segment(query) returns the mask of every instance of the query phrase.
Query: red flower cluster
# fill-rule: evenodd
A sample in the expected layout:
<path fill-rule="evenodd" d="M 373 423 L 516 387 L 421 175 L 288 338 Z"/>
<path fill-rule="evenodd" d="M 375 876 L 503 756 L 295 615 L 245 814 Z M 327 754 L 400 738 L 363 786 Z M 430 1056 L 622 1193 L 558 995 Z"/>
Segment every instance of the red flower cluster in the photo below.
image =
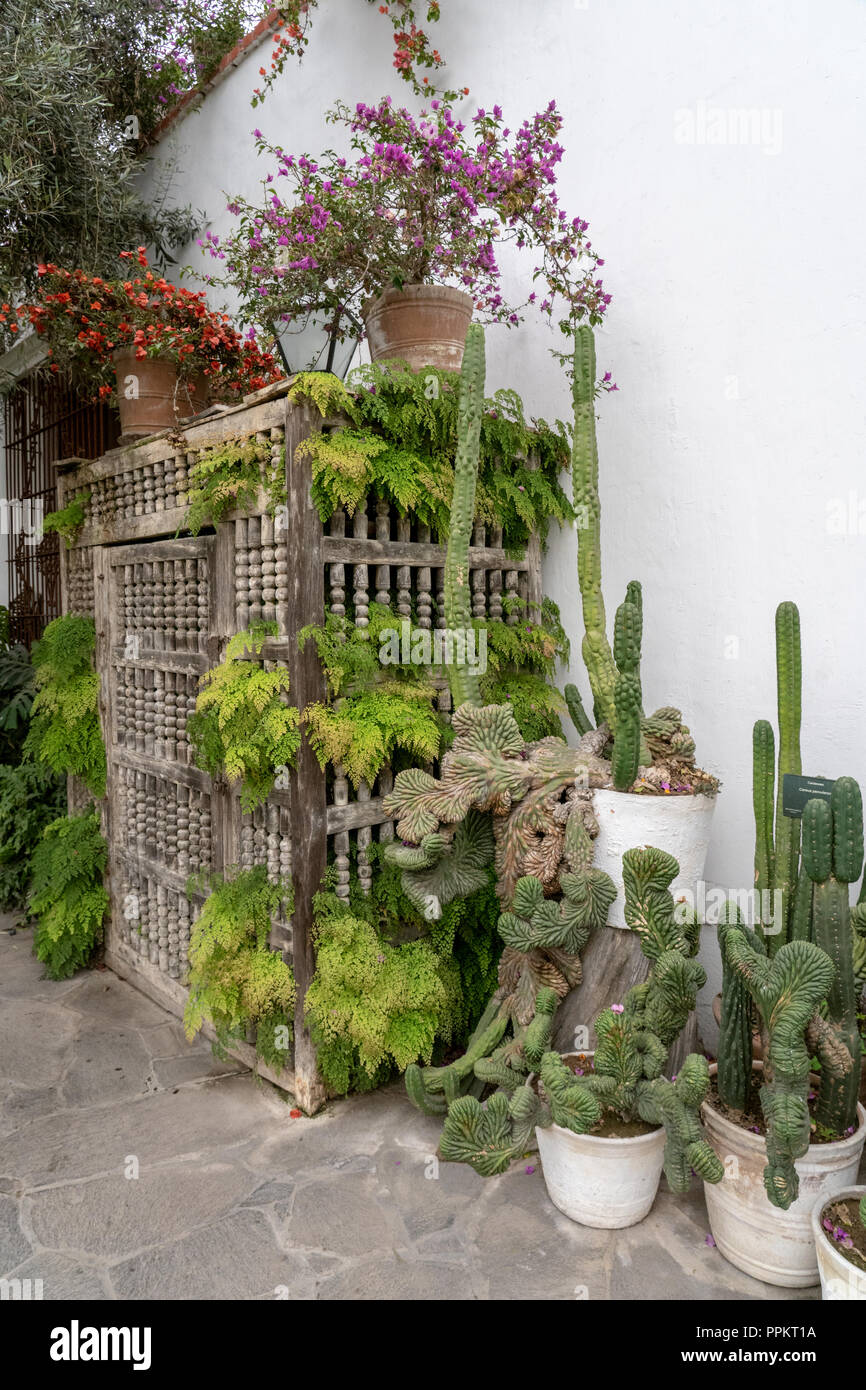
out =
<path fill-rule="evenodd" d="M 37 333 L 46 339 L 54 370 L 60 366 L 102 398 L 111 394 L 114 387 L 113 353 L 120 348 L 133 348 L 137 358 L 162 357 L 174 362 L 182 379 L 202 374 L 217 379 L 227 394 L 256 390 L 280 378 L 273 354 L 263 351 L 253 338 L 242 339 L 226 315 L 208 308 L 204 292 L 194 292 L 175 286 L 149 268 L 145 247 L 120 254 L 123 261 L 136 263 L 140 272 L 127 278 L 108 281 L 76 269 L 71 271 L 50 263 L 37 267 L 41 283 L 39 298 L 23 309 Z"/>

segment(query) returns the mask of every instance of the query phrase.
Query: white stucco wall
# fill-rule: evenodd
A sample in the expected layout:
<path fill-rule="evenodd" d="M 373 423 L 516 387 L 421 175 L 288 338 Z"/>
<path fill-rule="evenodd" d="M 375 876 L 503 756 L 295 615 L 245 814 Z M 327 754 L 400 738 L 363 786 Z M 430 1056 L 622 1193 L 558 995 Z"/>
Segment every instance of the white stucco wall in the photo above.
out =
<path fill-rule="evenodd" d="M 804 645 L 803 758 L 807 773 L 866 777 L 866 654 L 858 610 L 866 589 L 866 424 L 864 420 L 866 272 L 861 233 L 866 209 L 863 73 L 866 69 L 866 7 L 861 0 L 653 0 L 446 0 L 435 40 L 451 64 L 449 80 L 472 88 L 464 112 L 500 102 L 512 126 L 555 97 L 565 117 L 561 196 L 568 214 L 588 218 L 614 300 L 598 339 L 600 366 L 611 369 L 621 391 L 601 401 L 600 440 L 605 589 L 610 617 L 630 577 L 643 581 L 645 613 L 643 680 L 647 705 L 681 705 L 696 738 L 700 761 L 724 780 L 708 867 L 709 881 L 740 889 L 752 884 L 751 726 L 757 716 L 775 718 L 773 619 L 776 602 L 789 597 L 801 606 Z M 317 151 L 336 139 L 321 117 L 334 98 L 371 101 L 388 92 L 405 101 L 408 91 L 391 70 L 389 25 L 357 0 L 322 0 L 304 64 L 290 68 L 262 108 L 248 106 L 264 49 L 250 58 L 163 141 L 157 160 L 177 159 L 174 196 L 206 210 L 220 234 L 231 226 L 220 191 L 255 194 L 259 177 L 251 134 L 255 125 L 288 149 Z M 518 331 L 488 331 L 489 386 L 516 385 L 532 414 L 567 414 L 567 385 L 550 356 L 548 330 L 531 319 Z M 544 577 L 572 635 L 578 681 L 580 627 L 573 533 L 551 536 Z M 854 509 L 847 535 L 827 532 L 834 498 Z M 719 983 L 714 934 L 708 931 L 703 955 L 711 975 L 706 1000 Z M 736 141 L 712 144 L 720 110 Z"/>

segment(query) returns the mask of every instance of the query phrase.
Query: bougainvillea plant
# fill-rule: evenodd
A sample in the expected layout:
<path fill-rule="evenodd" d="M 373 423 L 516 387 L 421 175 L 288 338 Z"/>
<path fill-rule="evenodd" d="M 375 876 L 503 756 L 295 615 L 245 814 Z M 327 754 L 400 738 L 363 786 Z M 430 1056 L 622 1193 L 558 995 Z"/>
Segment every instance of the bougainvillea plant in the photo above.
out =
<path fill-rule="evenodd" d="M 427 75 L 420 75 L 419 68 L 435 71 L 443 65 L 443 60 L 422 23 L 436 22 L 440 19 L 441 5 L 438 0 L 430 0 L 423 6 L 412 0 L 391 0 L 388 4 L 375 0 L 364 0 L 369 5 L 375 5 L 380 13 L 390 20 L 394 33 L 393 66 L 404 80 L 410 83 L 415 92 L 430 92 L 434 90 Z M 260 103 L 291 57 L 301 57 L 308 43 L 311 13 L 317 6 L 318 0 L 288 0 L 273 7 L 278 15 L 269 67 L 260 67 L 259 72 L 264 80 L 261 87 L 255 88 L 252 103 L 254 107 Z M 457 93 L 445 92 L 446 98 L 453 98 Z"/>
<path fill-rule="evenodd" d="M 603 263 L 587 236 L 588 224 L 579 217 L 569 219 L 557 200 L 556 171 L 564 150 L 558 139 L 563 119 L 554 102 L 513 130 L 505 125 L 501 108 L 479 109 L 467 126 L 436 98 L 418 117 L 385 98 L 376 106 L 336 104 L 326 119 L 349 130 L 354 157 L 351 161 L 328 149 L 319 159 L 290 155 L 255 132 L 259 152 L 272 155 L 278 168 L 264 180 L 264 199 L 256 205 L 238 197 L 227 205 L 240 224 L 227 240 L 211 232 L 201 244 L 226 267 L 224 273 L 207 277 L 209 283 L 240 290 L 249 323 L 301 322 L 314 313 L 336 323 L 344 309 L 358 317 L 365 302 L 390 286 L 426 282 L 456 284 L 472 295 L 479 319 L 515 325 L 530 303 L 569 335 L 578 322 L 600 323 L 609 300 L 597 271 Z M 517 305 L 503 296 L 497 248 L 508 241 L 535 254 L 532 277 L 542 288 Z"/>
<path fill-rule="evenodd" d="M 164 357 L 175 363 L 181 380 L 200 374 L 212 378 L 219 392 L 253 391 L 280 377 L 272 355 L 259 347 L 253 335 L 243 339 L 230 323 L 227 315 L 208 308 L 204 293 L 176 287 L 150 269 L 144 247 L 135 252 L 120 253 L 125 263 L 136 262 L 138 274 L 129 263 L 129 278 L 111 280 L 48 264 L 38 266 L 40 293 L 23 311 L 48 347 L 51 371 L 65 370 L 79 383 L 103 398 L 115 390 L 113 354 L 117 349 L 132 348 L 137 358 Z"/>

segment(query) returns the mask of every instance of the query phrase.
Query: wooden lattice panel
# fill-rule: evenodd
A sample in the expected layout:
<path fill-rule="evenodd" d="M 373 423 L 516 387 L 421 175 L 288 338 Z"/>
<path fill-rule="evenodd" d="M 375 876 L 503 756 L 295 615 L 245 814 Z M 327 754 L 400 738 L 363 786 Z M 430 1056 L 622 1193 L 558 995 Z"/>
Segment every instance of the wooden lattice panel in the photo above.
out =
<path fill-rule="evenodd" d="M 67 461 L 58 477 L 59 506 L 89 491 L 86 524 L 74 547 L 61 555 L 65 610 L 95 612 L 102 721 L 108 752 L 108 791 L 103 818 L 109 842 L 111 909 L 107 960 L 178 1013 L 182 1012 L 189 930 L 201 903 L 184 892 L 191 873 L 265 864 L 271 882 L 292 874 L 295 914 L 273 922 L 271 941 L 293 965 L 297 987 L 294 1049 L 288 1069 L 271 1078 L 293 1090 L 304 1107 L 314 1111 L 325 1098 L 303 1014 L 303 999 L 314 970 L 311 904 L 330 860 L 340 896 L 347 897 L 352 870 L 365 891 L 372 881 L 371 845 L 394 838 L 394 826 L 380 806 L 394 779 L 386 767 L 372 786 L 352 787 L 341 767 L 323 773 L 305 740 L 295 766 L 262 807 L 245 815 L 236 790 L 194 768 L 186 728 L 203 672 L 221 659 L 230 636 L 260 621 L 276 621 L 278 636 L 265 645 L 262 660 L 288 668 L 291 702 L 302 707 L 325 696 L 323 675 L 312 642 L 300 652 L 297 632 L 334 612 L 364 629 L 372 601 L 390 605 L 399 618 L 431 631 L 444 628 L 444 547 L 439 536 L 384 501 L 371 500 L 351 517 L 339 511 L 324 529 L 311 502 L 310 460 L 296 446 L 323 424 L 308 407 L 287 405 L 284 385 L 222 415 L 106 455 L 93 463 Z M 232 514 L 211 533 L 184 538 L 190 470 L 204 451 L 248 438 L 263 444 L 271 465 L 285 458 L 287 503 L 270 514 L 267 494 L 247 515 Z M 520 622 L 504 601 L 509 593 L 540 605 L 540 556 L 537 541 L 518 559 L 503 550 L 501 532 L 476 527 L 470 557 L 473 616 Z M 440 682 L 438 706 L 447 720 L 451 709 L 448 686 Z"/>

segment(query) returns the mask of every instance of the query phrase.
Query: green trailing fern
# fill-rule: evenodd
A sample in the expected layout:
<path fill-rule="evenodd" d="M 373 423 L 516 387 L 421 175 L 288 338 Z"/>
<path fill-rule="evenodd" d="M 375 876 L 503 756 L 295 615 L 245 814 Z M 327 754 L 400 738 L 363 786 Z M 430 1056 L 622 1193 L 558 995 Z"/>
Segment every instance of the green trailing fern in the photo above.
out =
<path fill-rule="evenodd" d="M 82 777 L 90 793 L 99 798 L 105 795 L 106 760 L 98 713 L 99 679 L 92 664 L 95 641 L 95 627 L 92 618 L 76 615 L 67 615 L 51 621 L 33 651 L 37 691 L 32 707 L 30 728 L 24 746 L 24 755 L 45 764 L 55 772 Z"/>
<path fill-rule="evenodd" d="M 280 952 L 269 947 L 271 920 L 283 905 L 287 914 L 292 913 L 291 885 L 269 883 L 264 865 L 224 877 L 214 875 L 189 881 L 188 894 L 210 890 L 201 913 L 193 928 L 189 947 L 190 989 L 183 1022 L 190 1041 L 208 1020 L 216 1033 L 215 1051 L 222 1056 L 233 1041 L 245 1040 L 249 1029 L 255 1029 L 255 1049 L 263 1061 L 277 1069 L 283 1068 L 290 1039 L 295 990 L 294 975 Z"/>
<path fill-rule="evenodd" d="M 64 538 L 67 548 L 71 548 L 84 525 L 86 517 L 86 508 L 90 501 L 91 495 L 89 489 L 73 499 L 65 508 L 47 514 L 44 518 L 42 525 L 43 532 L 55 532 Z"/>
<path fill-rule="evenodd" d="M 435 688 L 391 682 L 330 705 L 315 703 L 304 708 L 303 719 L 312 747 L 323 770 L 329 763 L 342 766 L 355 787 L 362 781 L 372 784 L 385 763 L 392 763 L 398 750 L 425 763 L 432 762 L 439 754 L 442 725 L 431 703 Z"/>
<path fill-rule="evenodd" d="M 255 660 L 268 637 L 276 635 L 277 623 L 263 623 L 230 639 L 224 661 L 202 677 L 203 688 L 197 698 L 195 713 L 189 718 L 187 726 L 197 765 L 212 776 L 224 774 L 231 783 L 241 782 L 241 804 L 246 811 L 267 800 L 280 769 L 293 765 L 300 743 L 298 709 L 283 701 L 290 684 L 287 672 L 280 667 L 268 672 Z"/>
<path fill-rule="evenodd" d="M 0 910 L 10 910 L 22 907 L 26 898 L 32 848 L 40 839 L 45 828 L 62 813 L 66 802 L 66 782 L 48 769 L 33 763 L 24 763 L 17 767 L 0 764 Z"/>
<path fill-rule="evenodd" d="M 204 525 L 215 525 L 233 510 L 251 510 L 255 508 L 260 489 L 268 493 L 270 514 L 285 500 L 284 449 L 275 462 L 272 458 L 270 443 L 252 437 L 245 440 L 229 441 L 201 455 L 190 471 L 189 486 L 189 504 L 184 527 L 197 536 Z"/>
<path fill-rule="evenodd" d="M 404 515 L 410 512 L 444 538 L 448 529 L 457 442 L 458 374 L 430 369 L 421 373 L 372 365 L 353 372 L 346 385 L 327 373 L 301 373 L 295 380 L 289 398 L 309 400 L 326 420 L 341 416 L 346 423 L 310 437 L 302 447 L 311 459 L 314 501 L 324 521 L 343 506 L 351 515 L 365 496 L 391 500 Z M 476 519 L 503 530 L 504 545 L 513 552 L 522 548 L 533 530 L 544 536 L 549 521 L 569 522 L 574 513 L 558 479 L 571 460 L 568 428 L 558 421 L 552 428 L 542 420 L 527 421 L 518 394 L 504 389 L 485 401 L 481 421 L 480 462 L 475 511 Z M 532 453 L 535 467 L 526 462 Z"/>
<path fill-rule="evenodd" d="M 392 946 L 368 921 L 354 915 L 350 907 L 322 894 L 317 899 L 316 944 L 316 972 L 306 996 L 305 1009 L 323 1077 L 334 1090 L 346 1092 L 360 1068 L 374 1085 L 395 1065 L 402 1071 L 412 1062 L 431 1059 L 436 1037 L 449 1037 L 458 1019 L 459 978 L 454 963 L 437 954 L 430 941 L 418 940 Z"/>
<path fill-rule="evenodd" d="M 103 876 L 107 860 L 107 846 L 101 834 L 98 815 L 92 809 L 76 816 L 59 818 L 49 824 L 34 849 L 31 860 L 31 883 L 27 907 L 29 916 L 36 918 L 34 951 L 51 979 L 66 979 L 87 964 L 101 936 L 103 923 L 108 906 L 108 895 L 103 885 Z"/>

